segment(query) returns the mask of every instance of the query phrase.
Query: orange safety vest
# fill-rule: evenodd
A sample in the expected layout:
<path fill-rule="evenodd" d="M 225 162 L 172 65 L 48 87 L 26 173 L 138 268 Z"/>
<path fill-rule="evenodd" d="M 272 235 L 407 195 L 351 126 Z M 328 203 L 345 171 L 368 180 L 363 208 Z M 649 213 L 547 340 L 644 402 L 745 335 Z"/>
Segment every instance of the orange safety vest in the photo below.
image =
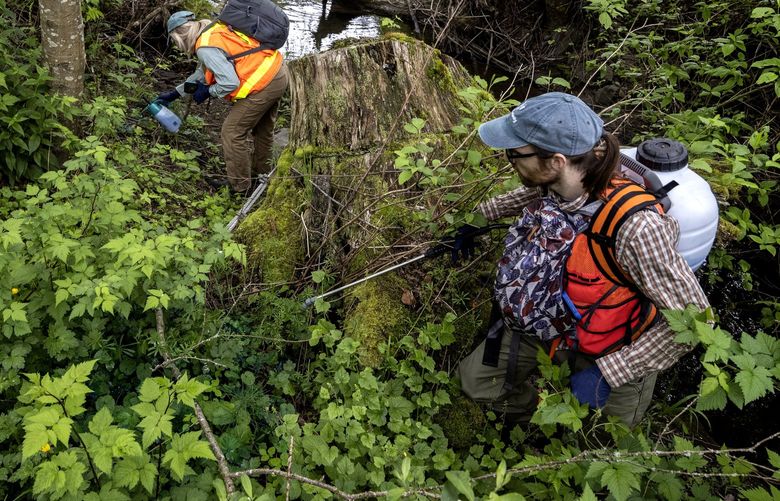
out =
<path fill-rule="evenodd" d="M 566 265 L 565 291 L 579 314 L 575 333 L 564 340 L 572 349 L 597 357 L 616 351 L 635 340 L 652 325 L 657 316 L 657 309 L 651 301 L 638 291 L 630 278 L 625 275 L 615 257 L 615 241 L 620 227 L 630 216 L 639 211 L 652 208 L 662 214 L 663 209 L 655 196 L 633 182 L 615 178 L 605 193 L 606 202 L 592 216 L 589 228 L 575 238 L 571 254 Z"/>
<path fill-rule="evenodd" d="M 198 38 L 195 45 L 196 50 L 202 47 L 215 47 L 223 50 L 229 57 L 236 56 L 232 61 L 237 75 L 240 81 L 238 88 L 225 97 L 232 101 L 243 98 L 266 87 L 277 74 L 282 65 L 283 55 L 277 50 L 261 50 L 242 57 L 242 53 L 252 50 L 260 46 L 260 42 L 239 32 L 234 30 L 222 23 L 215 23 L 204 31 Z M 212 71 L 206 68 L 205 73 L 206 84 L 211 85 L 217 80 Z"/>

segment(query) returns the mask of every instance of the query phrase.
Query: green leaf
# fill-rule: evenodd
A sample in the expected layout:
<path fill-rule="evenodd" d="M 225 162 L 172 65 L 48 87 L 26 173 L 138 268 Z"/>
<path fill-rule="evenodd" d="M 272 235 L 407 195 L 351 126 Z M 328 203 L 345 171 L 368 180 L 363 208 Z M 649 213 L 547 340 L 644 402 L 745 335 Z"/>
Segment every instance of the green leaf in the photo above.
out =
<path fill-rule="evenodd" d="M 765 490 L 765 489 L 756 487 L 752 489 L 740 490 L 740 491 L 748 501 L 776 501 L 780 500 L 780 490 L 779 490 L 773 486 L 770 486 L 771 492 Z"/>
<path fill-rule="evenodd" d="M 160 299 L 156 297 L 152 296 L 148 296 L 143 311 L 147 311 L 148 310 L 157 308 L 160 304 Z"/>
<path fill-rule="evenodd" d="M 88 426 L 90 432 L 99 437 L 104 431 L 108 430 L 113 421 L 113 417 L 107 407 L 103 407 L 94 415 Z"/>
<path fill-rule="evenodd" d="M 139 399 L 143 402 L 153 402 L 157 400 L 162 393 L 162 391 L 159 385 L 155 380 L 151 378 L 146 378 L 143 382 L 140 389 Z"/>
<path fill-rule="evenodd" d="M 711 173 L 712 169 L 710 165 L 706 160 L 701 158 L 697 158 L 689 163 L 689 167 L 695 170 L 705 171 L 703 172 Z"/>
<path fill-rule="evenodd" d="M 605 12 L 602 12 L 599 16 L 598 18 L 600 23 L 604 28 L 608 30 L 610 29 L 612 24 L 612 20 L 609 14 Z"/>
<path fill-rule="evenodd" d="M 602 486 L 606 486 L 612 495 L 619 501 L 625 501 L 634 491 L 638 491 L 640 487 L 638 473 L 645 471 L 641 467 L 625 463 L 619 463 L 610 466 L 604 470 L 601 479 Z"/>
<path fill-rule="evenodd" d="M 400 185 L 402 185 L 406 183 L 406 182 L 410 180 L 414 173 L 411 169 L 407 169 L 400 172 L 399 176 L 398 181 Z"/>
<path fill-rule="evenodd" d="M 209 388 L 209 386 L 194 379 L 189 379 L 186 373 L 174 384 L 174 389 L 178 401 L 192 408 L 195 406 L 195 398 L 200 395 Z"/>
<path fill-rule="evenodd" d="M 39 424 L 35 424 L 37 425 L 25 426 L 25 437 L 22 446 L 22 460 L 26 459 L 38 453 L 44 445 L 49 444 L 49 436 L 46 426 Z"/>
<path fill-rule="evenodd" d="M 727 401 L 727 392 L 718 384 L 716 378 L 706 378 L 714 380 L 717 386 L 708 393 L 704 394 L 704 386 L 702 386 L 702 392 L 696 406 L 697 410 L 703 411 L 718 410 L 722 410 L 726 407 Z"/>
<path fill-rule="evenodd" d="M 597 498 L 591 489 L 589 484 L 586 483 L 581 496 L 579 497 L 579 501 L 597 501 Z"/>
<path fill-rule="evenodd" d="M 186 469 L 187 462 L 193 458 L 199 458 L 215 460 L 213 453 L 209 447 L 208 443 L 199 440 L 200 431 L 181 434 L 173 434 L 170 447 L 163 457 L 163 463 L 169 467 L 176 478 L 180 481 L 183 479 Z"/>
<path fill-rule="evenodd" d="M 774 9 L 770 7 L 757 7 L 752 10 L 751 14 L 751 18 L 755 19 L 770 16 L 774 14 Z"/>
<path fill-rule="evenodd" d="M 449 482 L 457 491 L 465 496 L 468 501 L 474 501 L 475 497 L 471 483 L 471 479 L 468 473 L 464 471 L 447 471 L 445 474 Z"/>
<path fill-rule="evenodd" d="M 733 381 L 729 383 L 728 392 L 728 397 L 731 402 L 740 409 L 742 409 L 745 403 L 745 398 L 739 385 Z"/>
<path fill-rule="evenodd" d="M 33 489 L 33 493 L 37 495 L 48 492 L 54 494 L 51 499 L 58 499 L 66 493 L 75 497 L 79 492 L 83 484 L 85 483 L 83 475 L 87 471 L 87 467 L 79 461 L 75 452 L 68 451 L 58 454 L 51 460 L 40 465 L 36 474 L 36 479 Z"/>
<path fill-rule="evenodd" d="M 671 474 L 665 473 L 661 473 L 653 476 L 653 480 L 658 484 L 658 491 L 667 501 L 681 501 L 683 494 L 684 486 L 680 479 Z"/>
<path fill-rule="evenodd" d="M 314 304 L 316 313 L 324 313 L 330 310 L 330 302 L 326 301 L 321 298 L 317 298 Z"/>
<path fill-rule="evenodd" d="M 780 360 L 780 341 L 770 336 L 763 332 L 758 332 L 755 337 L 751 336 L 747 333 L 743 333 L 740 340 L 743 349 L 752 356 L 757 365 L 765 367 L 769 369 L 775 366 L 776 361 Z"/>
<path fill-rule="evenodd" d="M 767 83 L 773 82 L 778 79 L 778 74 L 770 71 L 764 71 L 759 77 L 755 84 L 760 85 Z"/>
<path fill-rule="evenodd" d="M 780 470 L 780 455 L 769 449 L 767 449 L 767 453 L 769 462 L 773 467 L 779 470 Z M 776 475 L 780 474 L 780 472 L 775 472 L 775 476 Z"/>
<path fill-rule="evenodd" d="M 412 134 L 418 134 L 419 130 L 413 125 L 409 123 L 408 123 L 404 125 L 404 130 L 409 133 Z"/>
<path fill-rule="evenodd" d="M 500 490 L 511 478 L 506 476 L 507 468 L 506 461 L 502 459 L 496 471 L 496 491 Z"/>
<path fill-rule="evenodd" d="M 119 461 L 115 467 L 113 477 L 116 486 L 121 487 L 133 488 L 140 482 L 151 495 L 153 489 L 157 471 L 155 465 L 151 463 L 151 458 L 147 455 L 126 457 Z"/>
<path fill-rule="evenodd" d="M 240 482 L 245 493 L 251 498 L 253 495 L 253 490 L 251 481 L 250 477 L 246 475 L 242 475 L 240 478 Z"/>
<path fill-rule="evenodd" d="M 469 149 L 467 155 L 467 162 L 471 165 L 475 167 L 479 166 L 482 159 L 482 155 L 479 151 Z"/>
<path fill-rule="evenodd" d="M 734 379 L 739 385 L 745 398 L 745 403 L 749 403 L 758 399 L 764 396 L 768 393 L 773 393 L 773 384 L 770 371 L 764 367 L 755 367 L 753 368 L 747 368 L 739 372 Z"/>

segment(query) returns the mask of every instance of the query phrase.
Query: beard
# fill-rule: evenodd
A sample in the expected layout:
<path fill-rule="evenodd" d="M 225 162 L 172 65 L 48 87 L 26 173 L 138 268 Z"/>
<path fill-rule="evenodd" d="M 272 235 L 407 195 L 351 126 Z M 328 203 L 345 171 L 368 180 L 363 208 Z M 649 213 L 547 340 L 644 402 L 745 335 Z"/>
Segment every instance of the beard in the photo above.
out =
<path fill-rule="evenodd" d="M 547 188 L 556 183 L 560 180 L 560 176 L 554 173 L 549 173 L 545 174 L 539 173 L 534 173 L 522 174 L 518 172 L 517 174 L 519 178 L 524 186 L 536 188 L 536 187 Z"/>

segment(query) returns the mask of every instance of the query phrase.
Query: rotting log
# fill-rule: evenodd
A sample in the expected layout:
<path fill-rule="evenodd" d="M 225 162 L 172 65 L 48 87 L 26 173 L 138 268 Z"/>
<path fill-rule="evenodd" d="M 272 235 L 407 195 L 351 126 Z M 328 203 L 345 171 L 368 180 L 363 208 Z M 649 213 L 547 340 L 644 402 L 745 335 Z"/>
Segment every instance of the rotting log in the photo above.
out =
<path fill-rule="evenodd" d="M 247 245 L 249 261 L 258 267 L 262 282 L 267 284 L 292 283 L 300 290 L 315 270 L 326 270 L 333 278 L 333 287 L 420 254 L 432 237 L 422 230 L 423 214 L 435 211 L 442 194 L 431 195 L 415 182 L 399 185 L 394 151 L 424 139 L 439 159 L 453 152 L 448 133 L 460 120 L 460 108 L 466 105 L 457 92 L 471 83 L 471 77 L 459 63 L 422 42 L 404 36 L 392 35 L 301 58 L 290 63 L 292 103 L 289 144 L 280 159 L 263 204 L 240 225 L 235 235 Z M 413 320 L 414 297 L 426 276 L 417 265 L 361 284 L 345 293 L 343 307 L 345 333 L 361 340 L 360 360 L 368 366 L 379 365 L 379 346 L 390 336 L 406 334 Z M 414 118 L 426 120 L 422 134 L 413 134 L 403 127 Z"/>

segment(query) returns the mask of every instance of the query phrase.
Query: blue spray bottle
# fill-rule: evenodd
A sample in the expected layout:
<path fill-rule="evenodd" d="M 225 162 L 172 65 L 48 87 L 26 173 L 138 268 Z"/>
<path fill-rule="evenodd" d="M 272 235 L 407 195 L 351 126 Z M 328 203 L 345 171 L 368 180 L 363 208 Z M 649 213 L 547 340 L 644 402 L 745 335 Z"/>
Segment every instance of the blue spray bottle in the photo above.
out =
<path fill-rule="evenodd" d="M 146 109 L 164 128 L 170 132 L 175 133 L 178 131 L 181 124 L 181 119 L 174 113 L 165 106 L 159 102 L 156 101 L 149 104 Z"/>

